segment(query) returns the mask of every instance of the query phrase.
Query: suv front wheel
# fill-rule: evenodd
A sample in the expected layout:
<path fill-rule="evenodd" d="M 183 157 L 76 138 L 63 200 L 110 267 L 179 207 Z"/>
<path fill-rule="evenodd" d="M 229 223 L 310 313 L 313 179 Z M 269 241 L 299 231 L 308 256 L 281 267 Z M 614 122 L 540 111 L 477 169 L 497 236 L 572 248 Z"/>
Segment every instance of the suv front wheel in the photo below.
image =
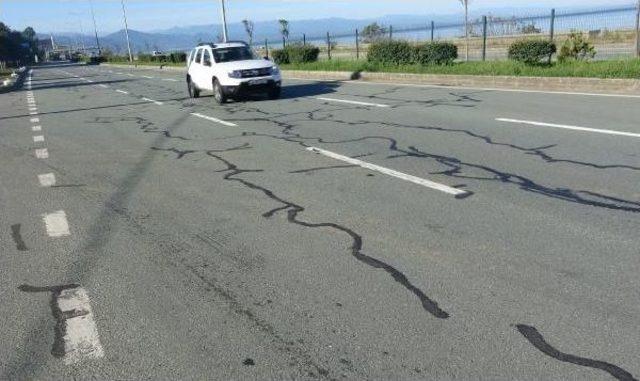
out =
<path fill-rule="evenodd" d="M 226 103 L 227 99 L 227 97 L 224 92 L 224 90 L 222 86 L 217 79 L 213 79 L 213 92 L 214 98 L 218 104 L 222 104 Z"/>
<path fill-rule="evenodd" d="M 192 81 L 190 77 L 189 76 L 187 83 L 189 96 L 192 98 L 197 98 L 200 96 L 200 92 Z"/>

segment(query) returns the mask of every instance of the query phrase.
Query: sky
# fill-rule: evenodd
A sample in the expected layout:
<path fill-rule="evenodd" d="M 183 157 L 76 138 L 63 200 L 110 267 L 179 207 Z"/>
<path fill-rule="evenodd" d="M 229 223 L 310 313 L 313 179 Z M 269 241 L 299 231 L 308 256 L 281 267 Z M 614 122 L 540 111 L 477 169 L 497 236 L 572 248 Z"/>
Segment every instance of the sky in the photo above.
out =
<path fill-rule="evenodd" d="M 432 15 L 452 14 L 461 10 L 459 0 L 282 0 L 278 1 L 266 0 L 227 0 L 227 18 L 229 22 L 237 22 L 246 18 L 256 21 L 263 21 L 284 18 L 291 20 L 333 17 L 356 18 L 373 18 L 391 14 Z M 0 20 L 14 29 L 21 30 L 30 25 L 39 33 L 82 32 L 89 34 L 93 32 L 93 22 L 91 16 L 90 0 L 55 0 L 41 1 L 19 0 L 0 0 Z M 184 26 L 220 23 L 221 18 L 219 0 L 187 0 L 183 1 L 157 0 L 125 0 L 129 28 L 141 31 L 168 29 L 175 26 Z M 470 0 L 470 12 L 487 12 L 493 9 L 512 7 L 551 9 L 551 8 L 582 8 L 605 7 L 634 4 L 632 0 L 538 0 L 534 2 L 527 0 Z M 98 34 L 102 35 L 123 29 L 123 20 L 120 0 L 93 0 Z"/>

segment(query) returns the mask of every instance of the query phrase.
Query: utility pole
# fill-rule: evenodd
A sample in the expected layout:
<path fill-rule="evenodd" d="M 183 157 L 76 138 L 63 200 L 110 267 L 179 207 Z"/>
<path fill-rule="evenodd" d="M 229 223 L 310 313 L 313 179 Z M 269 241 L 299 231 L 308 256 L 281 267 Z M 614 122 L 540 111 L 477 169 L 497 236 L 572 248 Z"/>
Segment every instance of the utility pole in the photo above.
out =
<path fill-rule="evenodd" d="M 228 33 L 226 17 L 225 0 L 220 0 L 221 6 L 222 15 L 223 29 L 223 42 L 227 42 L 228 40 Z"/>
<path fill-rule="evenodd" d="M 130 42 L 128 30 L 128 26 L 125 8 L 124 4 L 124 0 L 121 0 L 121 2 L 123 14 L 125 28 L 125 32 L 127 44 L 127 46 L 129 58 L 130 63 L 133 63 L 133 58 L 132 56 Z"/>
<path fill-rule="evenodd" d="M 638 0 L 638 2 L 636 12 L 636 50 L 635 48 L 636 53 L 636 57 L 640 57 L 640 0 Z"/>
<path fill-rule="evenodd" d="M 98 55 L 100 56 L 101 54 L 101 50 L 98 37 L 97 31 L 97 27 L 93 5 L 93 1 L 91 0 L 90 1 L 91 12 L 93 20 L 96 43 L 98 51 Z"/>

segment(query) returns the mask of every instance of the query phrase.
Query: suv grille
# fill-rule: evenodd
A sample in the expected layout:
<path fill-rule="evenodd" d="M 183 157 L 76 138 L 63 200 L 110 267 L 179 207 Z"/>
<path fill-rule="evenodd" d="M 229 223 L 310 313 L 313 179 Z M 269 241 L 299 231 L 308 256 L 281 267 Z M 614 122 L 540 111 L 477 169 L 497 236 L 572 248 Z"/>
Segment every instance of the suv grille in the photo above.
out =
<path fill-rule="evenodd" d="M 256 77 L 267 76 L 271 75 L 272 69 L 269 67 L 266 68 L 242 70 L 241 73 L 242 78 L 249 78 Z"/>

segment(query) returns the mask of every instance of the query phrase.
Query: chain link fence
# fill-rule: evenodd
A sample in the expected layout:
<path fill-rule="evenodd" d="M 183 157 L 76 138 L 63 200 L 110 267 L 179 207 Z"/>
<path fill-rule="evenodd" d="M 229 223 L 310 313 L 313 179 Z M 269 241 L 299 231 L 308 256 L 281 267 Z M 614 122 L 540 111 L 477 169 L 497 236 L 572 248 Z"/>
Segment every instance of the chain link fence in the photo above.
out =
<path fill-rule="evenodd" d="M 574 12 L 557 12 L 553 10 L 538 14 L 523 14 L 511 17 L 488 15 L 471 20 L 467 26 L 468 38 L 465 38 L 465 23 L 440 23 L 436 21 L 427 21 L 422 25 L 413 25 L 398 27 L 391 25 L 383 26 L 383 31 L 377 38 L 401 39 L 417 43 L 432 41 L 447 41 L 458 45 L 459 60 L 502 60 L 507 58 L 508 48 L 514 41 L 525 38 L 538 39 L 550 39 L 557 43 L 559 49 L 571 32 L 580 32 L 595 48 L 597 53 L 595 59 L 599 60 L 632 57 L 637 55 L 637 26 L 638 8 L 634 6 L 625 6 Z M 355 30 L 347 33 L 335 33 L 328 31 L 326 35 L 291 35 L 286 43 L 306 43 L 318 46 L 321 50 L 321 59 L 365 59 L 370 38 L 363 38 L 361 31 Z M 282 48 L 283 41 L 265 41 L 261 48 L 268 46 L 272 49 Z"/>

